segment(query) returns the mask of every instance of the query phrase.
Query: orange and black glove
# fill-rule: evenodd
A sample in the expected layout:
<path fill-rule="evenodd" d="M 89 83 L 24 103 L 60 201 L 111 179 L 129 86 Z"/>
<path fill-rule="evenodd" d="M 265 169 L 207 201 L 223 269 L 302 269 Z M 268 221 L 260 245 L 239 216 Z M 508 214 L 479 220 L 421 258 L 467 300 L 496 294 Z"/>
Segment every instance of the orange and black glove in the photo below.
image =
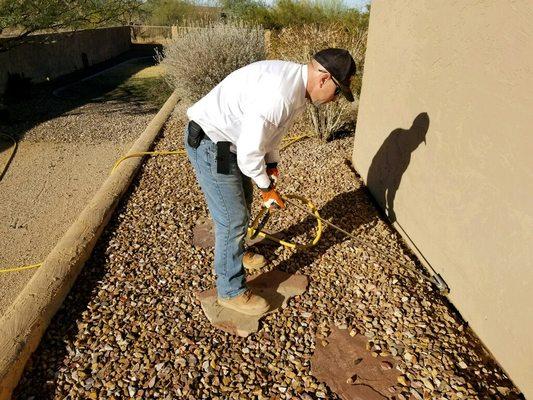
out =
<path fill-rule="evenodd" d="M 279 171 L 277 167 L 277 163 L 267 163 L 267 165 L 266 172 L 269 177 L 271 181 L 274 188 L 279 178 Z"/>
<path fill-rule="evenodd" d="M 283 209 L 286 207 L 285 204 L 280 195 L 275 189 L 273 184 L 272 184 L 266 189 L 261 189 L 261 192 L 263 200 L 263 206 L 267 208 L 269 208 L 274 204 Z"/>

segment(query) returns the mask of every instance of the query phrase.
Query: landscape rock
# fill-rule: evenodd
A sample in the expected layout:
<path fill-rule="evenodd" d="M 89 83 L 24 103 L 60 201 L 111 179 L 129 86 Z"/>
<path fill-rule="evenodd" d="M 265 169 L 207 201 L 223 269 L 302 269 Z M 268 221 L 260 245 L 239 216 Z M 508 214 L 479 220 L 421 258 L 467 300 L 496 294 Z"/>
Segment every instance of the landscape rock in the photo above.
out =
<path fill-rule="evenodd" d="M 203 292 L 197 293 L 197 297 L 200 301 L 203 310 L 206 316 L 215 327 L 227 332 L 238 336 L 245 337 L 258 330 L 259 324 L 259 320 L 265 315 L 274 312 L 283 305 L 286 305 L 289 298 L 303 294 L 307 286 L 308 282 L 307 278 L 302 275 L 293 275 L 280 271 L 275 270 L 247 278 L 247 285 L 255 293 L 266 299 L 270 306 L 270 310 L 264 314 L 257 316 L 249 316 L 221 306 L 217 302 L 217 294 L 214 288 Z M 244 348 L 243 353 L 249 353 L 250 349 Z"/>

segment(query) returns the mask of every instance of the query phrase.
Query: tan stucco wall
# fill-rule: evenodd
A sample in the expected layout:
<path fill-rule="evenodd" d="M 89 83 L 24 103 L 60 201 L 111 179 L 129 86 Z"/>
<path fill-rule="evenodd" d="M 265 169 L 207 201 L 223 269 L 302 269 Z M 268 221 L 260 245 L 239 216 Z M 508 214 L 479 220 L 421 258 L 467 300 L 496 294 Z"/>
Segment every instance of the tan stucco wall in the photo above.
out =
<path fill-rule="evenodd" d="M 88 65 L 93 65 L 110 59 L 130 49 L 131 44 L 130 33 L 130 26 L 118 27 L 84 30 L 51 34 L 35 35 L 28 37 L 28 42 L 5 52 L 0 52 L 0 96 L 3 92 L 8 79 L 8 74 L 18 74 L 25 78 L 29 78 L 34 83 L 50 80 L 75 71 L 84 68 L 82 53 L 86 55 Z M 7 41 L 7 38 L 0 38 L 0 41 Z"/>
<path fill-rule="evenodd" d="M 514 381 L 527 396 L 533 398 L 533 268 L 532 262 L 533 233 L 533 3 L 529 0 L 491 1 L 373 0 L 363 83 L 353 157 L 354 164 L 382 205 L 387 208 L 387 188 L 396 218 L 396 225 L 420 252 L 422 260 L 440 273 L 451 288 L 450 299 Z"/>

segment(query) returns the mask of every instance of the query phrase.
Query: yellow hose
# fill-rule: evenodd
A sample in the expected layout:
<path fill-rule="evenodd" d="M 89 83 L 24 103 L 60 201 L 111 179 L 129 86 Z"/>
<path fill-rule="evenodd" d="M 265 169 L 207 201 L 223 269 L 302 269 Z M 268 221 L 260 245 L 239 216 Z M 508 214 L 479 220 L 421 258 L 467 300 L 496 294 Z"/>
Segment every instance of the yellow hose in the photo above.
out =
<path fill-rule="evenodd" d="M 41 267 L 42 263 L 38 263 L 38 264 L 29 265 L 25 266 L 11 268 L 5 269 L 0 269 L 0 273 L 15 272 L 29 269 Z"/>
<path fill-rule="evenodd" d="M 286 247 L 294 249 L 304 249 L 315 245 L 318 241 L 322 233 L 322 222 L 317 218 L 318 223 L 317 228 L 317 233 L 314 239 L 310 244 L 302 245 L 281 240 L 261 231 L 258 235 L 270 239 L 279 243 Z M 116 162 L 111 170 L 112 173 L 125 159 L 135 157 L 141 157 L 147 155 L 153 156 L 164 155 L 185 155 L 186 151 L 182 149 L 171 151 L 153 151 L 132 153 L 122 157 Z M 284 138 L 281 140 L 286 143 L 279 149 L 282 150 L 302 139 L 309 137 L 309 135 L 299 135 L 301 136 L 296 136 Z M 42 263 L 6 269 L 0 269 L 0 273 L 13 272 L 40 267 Z M 305 203 L 310 207 L 312 212 L 319 216 L 316 207 L 308 201 L 296 195 L 287 195 L 287 197 L 298 199 Z M 15 144 L 15 149 L 17 144 L 15 140 L 9 136 L 1 134 L 11 139 Z M 14 152 L 14 149 L 9 160 L 8 161 L 8 165 Z"/>
<path fill-rule="evenodd" d="M 284 138 L 282 139 L 282 143 L 285 142 L 285 144 L 280 147 L 280 151 L 301 140 L 305 138 L 311 137 L 309 135 L 305 134 L 303 135 L 295 136 Z"/>
<path fill-rule="evenodd" d="M 174 151 L 156 151 L 140 152 L 129 154 L 120 158 L 114 165 L 111 171 L 112 172 L 117 168 L 120 163 L 129 158 L 136 157 L 140 157 L 146 155 L 156 156 L 159 155 L 184 155 L 186 154 L 185 150 L 176 150 Z"/>
<path fill-rule="evenodd" d="M 317 217 L 317 221 L 316 234 L 314 239 L 310 243 L 306 244 L 300 244 L 288 242 L 266 233 L 262 231 L 259 232 L 257 236 L 269 239 L 279 243 L 285 247 L 290 248 L 294 250 L 300 250 L 309 248 L 317 244 L 317 243 L 321 237 L 323 229 L 322 222 L 319 218 L 320 216 L 316 207 L 313 203 L 300 196 L 292 194 L 288 194 L 283 196 L 291 199 L 296 199 L 301 201 L 307 204 L 313 214 Z M 259 213 L 255 220 L 252 222 L 251 226 L 253 227 L 257 226 L 259 219 L 262 218 L 263 214 Z M 253 228 L 248 228 L 248 234 L 250 238 L 254 232 Z"/>
<path fill-rule="evenodd" d="M 120 163 L 129 158 L 135 157 L 139 157 L 147 155 L 153 156 L 164 155 L 185 155 L 186 151 L 181 149 L 180 150 L 170 151 L 156 151 L 140 152 L 129 154 L 120 158 L 114 165 L 111 171 L 112 172 L 117 168 Z M 281 145 L 280 151 L 284 149 L 302 139 L 309 137 L 310 136 L 306 134 L 302 135 L 284 138 L 281 141 L 286 143 L 282 146 Z"/>

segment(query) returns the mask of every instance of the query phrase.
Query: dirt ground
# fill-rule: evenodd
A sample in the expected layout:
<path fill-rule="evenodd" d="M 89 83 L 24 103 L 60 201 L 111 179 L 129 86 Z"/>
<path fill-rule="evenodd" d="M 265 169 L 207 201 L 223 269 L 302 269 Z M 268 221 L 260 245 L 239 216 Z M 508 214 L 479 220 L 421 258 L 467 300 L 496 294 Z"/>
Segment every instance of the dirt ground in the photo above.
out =
<path fill-rule="evenodd" d="M 20 145 L 6 174 L 0 183 L 0 203 L 2 207 L 0 222 L 0 269 L 38 263 L 46 257 L 108 175 L 115 161 L 130 147 L 131 143 L 100 143 L 96 145 L 64 143 L 23 141 Z M 36 269 L 0 274 L 0 315 L 4 311 L 31 277 Z M 0 154 L 0 166 L 4 166 L 7 153 Z"/>
<path fill-rule="evenodd" d="M 4 175 L 0 181 L 0 270 L 42 262 L 107 177 L 115 161 L 128 150 L 135 139 L 139 136 L 158 110 L 165 98 L 165 90 L 156 89 L 161 84 L 160 71 L 148 57 L 124 63 L 88 80 L 68 85 L 66 90 L 54 88 L 36 89 L 32 95 L 12 100 L 8 105 L 8 117 L 0 120 L 0 132 L 18 139 L 18 148 Z M 5 310 L 37 269 L 16 272 L 0 273 L 0 316 Z M 11 150 L 8 140 L 0 136 L 0 174 L 8 161 Z"/>

